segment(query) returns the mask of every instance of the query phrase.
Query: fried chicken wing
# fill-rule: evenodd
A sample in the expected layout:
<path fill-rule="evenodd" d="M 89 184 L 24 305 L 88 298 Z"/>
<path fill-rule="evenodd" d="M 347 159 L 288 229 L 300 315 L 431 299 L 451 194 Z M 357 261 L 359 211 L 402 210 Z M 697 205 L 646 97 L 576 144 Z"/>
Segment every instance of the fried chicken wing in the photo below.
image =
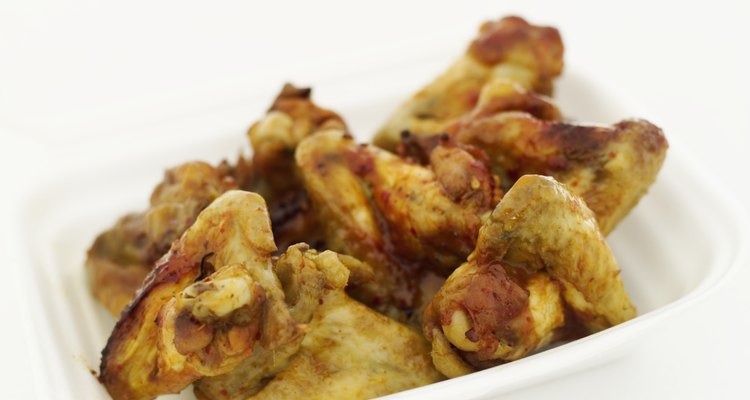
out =
<path fill-rule="evenodd" d="M 424 166 L 409 162 L 374 146 L 358 145 L 342 131 L 329 130 L 318 133 L 301 142 L 296 154 L 306 187 L 320 220 L 324 226 L 327 246 L 333 250 L 356 257 L 373 266 L 376 275 L 373 284 L 354 291 L 355 297 L 376 308 L 386 304 L 402 310 L 414 307 L 419 296 L 417 288 L 421 270 L 425 269 L 448 275 L 473 249 L 481 221 L 480 215 L 491 210 L 498 199 L 497 184 L 485 164 L 463 149 L 450 143 L 440 144 L 431 154 L 431 166 Z"/>
<path fill-rule="evenodd" d="M 507 189 L 519 177 L 526 174 L 539 174 L 551 176 L 566 184 L 573 193 L 582 197 L 595 213 L 603 233 L 607 235 L 635 205 L 653 182 L 664 160 L 668 144 L 660 128 L 644 120 L 626 120 L 610 127 L 578 124 L 561 121 L 561 114 L 550 100 L 508 82 L 495 82 L 485 86 L 474 110 L 444 126 L 443 130 L 460 146 L 472 148 L 476 158 L 486 159 Z M 445 134 L 417 135 L 406 132 L 398 148 L 401 155 L 424 163 Z M 502 105 L 515 101 L 522 97 L 527 107 L 522 113 L 509 111 Z"/>
<path fill-rule="evenodd" d="M 100 379 L 114 399 L 148 399 L 160 394 L 177 392 L 200 377 L 229 373 L 252 354 L 256 343 L 269 351 L 282 347 L 298 345 L 302 338 L 302 330 L 287 309 L 282 288 L 272 270 L 271 255 L 276 249 L 264 200 L 259 195 L 231 190 L 220 197 L 203 211 L 148 276 L 142 288 L 121 315 L 102 354 Z"/>
<path fill-rule="evenodd" d="M 343 290 L 349 280 L 349 270 L 342 269 L 343 264 L 340 260 L 330 268 L 320 268 L 316 262 L 318 253 L 305 244 L 297 244 L 289 247 L 278 259 L 274 260 L 273 271 L 280 283 L 284 296 L 284 302 L 289 314 L 298 325 L 303 336 L 309 332 L 309 323 L 327 292 L 333 290 Z M 263 346 L 255 346 L 253 354 L 238 365 L 229 373 L 205 377 L 194 384 L 195 394 L 202 399 L 220 400 L 245 399 L 256 394 L 264 388 L 269 379 L 288 368 L 290 361 L 300 349 L 302 335 L 299 340 L 287 342 L 285 346 L 270 348 Z M 352 265 L 354 270 L 367 279 L 369 266 L 347 258 L 347 265 Z M 340 256 L 328 251 L 323 258 Z"/>
<path fill-rule="evenodd" d="M 494 22 L 487 22 L 481 26 L 478 37 L 472 42 L 465 54 L 444 73 L 417 93 L 397 110 L 375 136 L 373 143 L 383 148 L 394 151 L 399 141 L 401 132 L 407 130 L 415 134 L 429 134 L 442 132 L 443 127 L 451 121 L 469 112 L 474 108 L 485 85 L 497 82 L 511 82 L 537 93 L 548 94 L 552 92 L 552 80 L 561 73 L 563 66 L 563 45 L 558 31 L 554 28 L 535 26 L 518 17 L 507 17 Z M 495 106 L 507 110 L 526 110 L 535 108 L 525 97 L 517 97 Z"/>
<path fill-rule="evenodd" d="M 296 159 L 304 180 L 305 187 L 313 203 L 313 208 L 323 226 L 326 244 L 331 250 L 356 257 L 373 266 L 375 276 L 373 282 L 365 284 L 362 288 L 354 289 L 355 296 L 367 304 L 377 307 L 390 303 L 390 293 L 396 292 L 394 296 L 409 294 L 403 271 L 384 249 L 386 244 L 378 226 L 377 218 L 370 204 L 369 196 L 362 181 L 350 168 L 347 155 L 357 148 L 351 138 L 342 131 L 333 129 L 320 132 L 301 142 L 296 152 Z M 410 298 L 401 298 L 402 302 L 410 302 Z"/>
<path fill-rule="evenodd" d="M 177 238 L 192 224 L 199 212 L 225 191 L 236 187 L 235 181 L 220 170 L 202 162 L 190 162 L 166 171 L 163 181 L 157 185 L 151 196 L 149 210 L 143 213 L 129 214 L 123 217 L 110 229 L 98 236 L 87 254 L 86 267 L 91 287 L 95 296 L 113 315 L 117 315 L 131 299 L 151 269 L 154 262 L 167 252 L 172 242 Z"/>
<path fill-rule="evenodd" d="M 440 142 L 430 154 L 428 166 L 413 165 L 388 152 L 372 146 L 360 151 L 360 162 L 371 164 L 373 168 L 365 170 L 362 176 L 371 189 L 373 202 L 378 213 L 385 222 L 387 235 L 396 254 L 403 259 L 418 263 L 445 275 L 449 274 L 473 249 L 483 213 L 489 212 L 499 200 L 502 194 L 497 188 L 498 184 L 486 164 L 465 149 L 448 139 Z"/>
<path fill-rule="evenodd" d="M 653 182 L 664 161 L 668 144 L 660 128 L 644 120 L 626 120 L 609 127 L 542 120 L 523 112 L 504 112 L 489 115 L 480 110 L 446 128 L 456 141 L 483 149 L 491 161 L 493 172 L 501 176 L 503 182 L 511 183 L 524 174 L 540 174 L 554 177 L 583 199 L 596 216 L 602 233 L 608 234 L 635 205 Z"/>
<path fill-rule="evenodd" d="M 527 175 L 520 178 L 500 202 L 480 231 L 476 247 L 466 262 L 453 272 L 425 311 L 424 333 L 432 343 L 433 359 L 438 370 L 450 377 L 458 376 L 497 364 L 517 359 L 555 340 L 556 332 L 567 324 L 580 323 L 591 333 L 620 323 L 634 317 L 636 312 L 622 284 L 616 262 L 598 227 L 594 216 L 585 203 L 552 178 L 535 175 Z"/>
<path fill-rule="evenodd" d="M 277 375 L 258 393 L 248 399 L 304 398 L 309 399 L 364 399 L 381 396 L 439 381 L 444 377 L 434 369 L 429 354 L 429 346 L 419 333 L 381 314 L 350 298 L 343 290 L 350 272 L 360 271 L 364 268 L 359 261 L 328 251 L 321 253 L 291 248 L 279 261 L 277 271 L 286 287 L 297 287 L 287 297 L 297 304 L 291 309 L 302 317 L 312 314 L 301 348 L 284 370 Z M 290 280 L 302 281 L 292 286 Z M 324 275 L 323 279 L 313 279 L 317 275 Z M 309 281 L 319 282 L 310 286 Z"/>
<path fill-rule="evenodd" d="M 603 233 L 607 235 L 635 205 L 655 179 L 664 159 L 668 145 L 660 129 L 647 121 L 627 120 L 610 127 L 579 125 L 562 121 L 562 114 L 551 100 L 542 95 L 562 69 L 562 44 L 556 30 L 549 28 L 535 27 L 516 17 L 511 17 L 483 25 L 479 38 L 474 41 L 464 57 L 434 82 L 423 89 L 400 108 L 375 137 L 374 143 L 387 149 L 398 149 L 400 154 L 425 162 L 441 134 L 447 132 L 461 145 L 469 145 L 486 152 L 495 172 L 507 188 L 524 173 L 549 175 L 570 186 L 571 190 L 584 199 L 597 216 Z M 477 61 L 497 63 L 488 66 Z M 485 65 L 479 69 L 468 66 Z"/>
<path fill-rule="evenodd" d="M 296 171 L 294 149 L 299 141 L 322 127 L 346 128 L 343 120 L 334 112 L 320 108 L 310 100 L 311 89 L 298 89 L 287 83 L 273 103 L 266 116 L 249 129 L 248 136 L 254 150 L 252 159 L 239 158 L 235 164 L 224 162 L 215 167 L 202 162 L 189 162 L 167 171 L 163 180 L 152 193 L 149 209 L 145 212 L 129 214 L 123 217 L 110 229 L 99 235 L 89 251 L 86 264 L 92 290 L 96 298 L 114 315 L 118 315 L 130 300 L 158 259 L 167 252 L 171 243 L 176 239 L 192 224 L 199 212 L 225 191 L 238 188 L 259 193 L 268 201 L 276 242 L 282 250 L 294 242 L 305 241 L 318 245 L 322 239 L 316 219 L 309 206 L 309 200 Z"/>

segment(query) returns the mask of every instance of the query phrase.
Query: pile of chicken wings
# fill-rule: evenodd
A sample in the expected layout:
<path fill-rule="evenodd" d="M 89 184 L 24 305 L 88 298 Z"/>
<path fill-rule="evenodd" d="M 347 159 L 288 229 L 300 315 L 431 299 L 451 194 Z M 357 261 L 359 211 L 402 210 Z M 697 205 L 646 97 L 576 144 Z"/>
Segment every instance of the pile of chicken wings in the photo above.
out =
<path fill-rule="evenodd" d="M 372 398 L 428 384 L 516 360 L 554 343 L 576 339 L 634 318 L 636 312 L 621 281 L 619 268 L 605 238 L 653 184 L 669 146 L 660 128 L 644 120 L 625 120 L 610 126 L 586 125 L 568 121 L 549 96 L 563 68 L 563 45 L 557 29 L 532 25 L 516 16 L 485 23 L 460 59 L 396 110 L 367 145 L 355 142 L 342 116 L 313 103 L 310 90 L 286 84 L 262 119 L 247 132 L 253 155 L 214 165 L 194 160 L 168 170 L 152 194 L 147 211 L 125 215 L 96 238 L 87 255 L 86 268 L 93 294 L 118 320 L 102 353 L 99 379 L 114 399 L 148 399 L 192 387 L 199 399 Z"/>

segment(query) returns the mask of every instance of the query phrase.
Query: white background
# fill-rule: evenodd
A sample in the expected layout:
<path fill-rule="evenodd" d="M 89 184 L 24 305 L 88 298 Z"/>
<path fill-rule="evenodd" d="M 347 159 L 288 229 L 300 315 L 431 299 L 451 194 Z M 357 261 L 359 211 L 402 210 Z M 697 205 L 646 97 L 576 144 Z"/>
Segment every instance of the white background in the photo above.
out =
<path fill-rule="evenodd" d="M 493 2 L 381 1 L 357 3 L 341 1 L 293 2 L 166 2 L 2 0 L 0 4 L 0 125 L 1 217 L 13 212 L 14 194 L 24 190 L 35 171 L 76 163 L 68 149 L 83 143 L 95 143 L 102 134 L 118 135 L 143 124 L 239 102 L 253 95 L 253 91 L 289 80 L 307 84 L 312 70 L 329 69 L 343 73 L 365 72 L 403 57 L 443 49 L 459 54 L 481 21 L 517 12 L 533 22 L 553 25 L 561 29 L 566 47 L 566 62 L 584 64 L 630 100 L 636 100 L 639 115 L 660 125 L 669 137 L 684 143 L 718 181 L 722 182 L 746 205 L 750 204 L 747 176 L 750 168 L 750 78 L 750 7 L 741 1 L 681 2 L 630 1 L 622 2 Z M 747 338 L 750 330 L 749 264 L 736 273 L 716 294 L 693 309 L 671 318 L 621 361 L 503 396 L 509 399 L 562 398 L 664 399 L 749 398 L 746 361 L 750 356 Z M 4 398 L 30 398 L 33 384 L 26 358 L 27 342 L 18 322 L 25 308 L 16 300 L 23 287 L 9 283 L 0 293 L 0 342 L 3 348 L 0 375 Z M 3 223 L 2 235 L 13 234 Z M 425 70 L 425 82 L 435 74 Z M 14 265 L 1 265 L 11 271 Z"/>

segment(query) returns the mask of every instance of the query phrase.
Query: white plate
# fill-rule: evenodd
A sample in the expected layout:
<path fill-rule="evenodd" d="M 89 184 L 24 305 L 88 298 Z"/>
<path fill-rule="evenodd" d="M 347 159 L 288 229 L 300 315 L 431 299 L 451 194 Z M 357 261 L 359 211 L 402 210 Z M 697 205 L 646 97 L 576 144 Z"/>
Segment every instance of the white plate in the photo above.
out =
<path fill-rule="evenodd" d="M 26 290 L 26 328 L 33 344 L 31 358 L 39 398 L 108 398 L 90 371 L 98 369 L 99 354 L 115 321 L 90 297 L 83 268 L 84 253 L 98 232 L 110 226 L 121 213 L 145 208 L 149 194 L 164 168 L 191 159 L 204 159 L 215 162 L 224 157 L 232 159 L 245 144 L 244 132 L 249 124 L 266 109 L 274 93 L 268 90 L 263 98 L 218 110 L 212 110 L 111 135 L 70 152 L 79 158 L 72 168 L 48 173 L 12 221 L 18 234 L 14 247 L 26 264 L 17 266 Z M 593 366 L 620 355 L 641 336 L 669 314 L 681 311 L 706 297 L 744 256 L 746 216 L 733 199 L 720 187 L 679 147 L 677 134 L 666 132 L 671 145 L 663 170 L 647 196 L 608 238 L 622 269 L 624 283 L 639 311 L 637 319 L 588 337 L 514 362 L 460 378 L 393 395 L 397 398 L 422 397 L 434 399 L 485 398 Z M 424 81 L 423 70 L 438 69 L 442 62 L 413 68 L 406 66 L 319 83 L 313 94 L 318 103 L 341 112 L 362 141 L 413 90 Z M 615 101 L 617 94 L 592 81 L 591 75 L 573 66 L 558 83 L 558 100 L 564 112 L 575 118 L 608 123 L 634 116 L 631 109 Z M 190 389 L 180 396 L 191 399 Z"/>

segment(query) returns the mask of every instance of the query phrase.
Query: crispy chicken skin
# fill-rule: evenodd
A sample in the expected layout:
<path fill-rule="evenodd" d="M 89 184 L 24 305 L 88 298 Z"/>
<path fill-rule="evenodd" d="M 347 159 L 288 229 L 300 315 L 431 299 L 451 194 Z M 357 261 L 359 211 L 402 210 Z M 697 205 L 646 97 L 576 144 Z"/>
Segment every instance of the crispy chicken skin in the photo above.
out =
<path fill-rule="evenodd" d="M 581 197 L 595 214 L 603 235 L 607 235 L 635 205 L 653 182 L 664 161 L 668 145 L 661 129 L 645 120 L 625 120 L 611 126 L 584 125 L 558 121 L 545 121 L 523 112 L 504 112 L 486 115 L 480 111 L 453 124 L 446 129 L 459 143 L 471 145 L 483 149 L 489 157 L 493 170 L 505 183 L 511 183 L 524 174 L 539 174 L 552 176 L 569 187 L 571 192 Z"/>
<path fill-rule="evenodd" d="M 563 66 L 563 45 L 558 31 L 554 28 L 531 25 L 520 17 L 508 17 L 492 22 L 487 22 L 481 26 L 478 37 L 473 41 L 463 56 L 434 81 L 422 89 L 398 109 L 375 136 L 373 144 L 394 152 L 402 131 L 407 130 L 414 134 L 428 134 L 439 133 L 447 123 L 471 111 L 477 103 L 481 91 L 485 85 L 497 82 L 509 82 L 517 84 L 531 91 L 543 94 L 552 93 L 552 80 L 561 73 Z M 529 105 L 520 98 L 515 101 L 509 101 L 501 105 L 506 110 L 526 109 Z"/>
<path fill-rule="evenodd" d="M 192 224 L 199 212 L 223 192 L 237 188 L 260 193 L 268 201 L 276 242 L 282 251 L 292 243 L 307 241 L 316 245 L 322 240 L 316 218 L 310 209 L 309 200 L 299 179 L 294 160 L 294 149 L 299 141 L 322 127 L 346 128 L 343 120 L 334 112 L 320 108 L 311 101 L 311 89 L 302 89 L 286 84 L 273 103 L 266 116 L 249 129 L 248 136 L 255 150 L 252 159 L 239 158 L 235 165 L 225 161 L 215 167 L 202 162 L 189 162 L 167 171 L 163 180 L 152 193 L 149 209 L 145 212 L 129 214 L 123 217 L 111 228 L 98 236 L 88 253 L 86 264 L 92 290 L 96 298 L 114 315 L 118 315 L 130 300 L 158 259 L 166 253 L 172 243 Z"/>
<path fill-rule="evenodd" d="M 98 236 L 87 254 L 86 266 L 91 288 L 96 298 L 114 315 L 118 315 L 132 297 L 152 268 L 154 262 L 167 252 L 172 242 L 177 238 L 192 224 L 199 212 L 225 191 L 236 187 L 234 181 L 220 170 L 202 162 L 190 162 L 166 171 L 163 181 L 157 185 L 151 196 L 149 210 L 142 213 L 129 214 L 123 217 L 111 228 Z"/>
<path fill-rule="evenodd" d="M 102 354 L 100 379 L 114 399 L 148 399 L 160 394 L 177 392 L 200 377 L 224 374 L 231 371 L 252 354 L 255 343 L 270 351 L 299 342 L 303 332 L 287 310 L 282 289 L 272 270 L 271 255 L 276 249 L 264 200 L 259 195 L 231 190 L 220 197 L 202 212 L 193 224 L 171 248 L 148 276 L 142 288 L 121 315 Z"/>
<path fill-rule="evenodd" d="M 415 306 L 420 271 L 426 269 L 447 275 L 472 251 L 481 222 L 481 215 L 491 210 L 500 198 L 496 182 L 485 164 L 460 147 L 450 143 L 439 143 L 430 156 L 430 165 L 424 166 L 409 162 L 374 146 L 358 145 L 340 129 L 318 132 L 301 143 L 296 153 L 297 161 L 316 212 L 325 229 L 325 242 L 330 249 L 359 258 L 373 266 L 375 277 L 373 284 L 354 291 L 354 296 L 371 306 L 393 305 L 402 310 Z"/>
<path fill-rule="evenodd" d="M 454 271 L 426 309 L 424 319 L 424 331 L 433 348 L 433 360 L 437 368 L 448 377 L 458 376 L 504 362 L 515 360 L 549 343 L 566 324 L 580 324 L 589 332 L 595 332 L 633 318 L 636 312 L 623 287 L 616 262 L 598 227 L 594 216 L 585 203 L 552 178 L 535 175 L 527 175 L 520 178 L 500 202 L 480 231 L 476 247 L 466 262 Z"/>

